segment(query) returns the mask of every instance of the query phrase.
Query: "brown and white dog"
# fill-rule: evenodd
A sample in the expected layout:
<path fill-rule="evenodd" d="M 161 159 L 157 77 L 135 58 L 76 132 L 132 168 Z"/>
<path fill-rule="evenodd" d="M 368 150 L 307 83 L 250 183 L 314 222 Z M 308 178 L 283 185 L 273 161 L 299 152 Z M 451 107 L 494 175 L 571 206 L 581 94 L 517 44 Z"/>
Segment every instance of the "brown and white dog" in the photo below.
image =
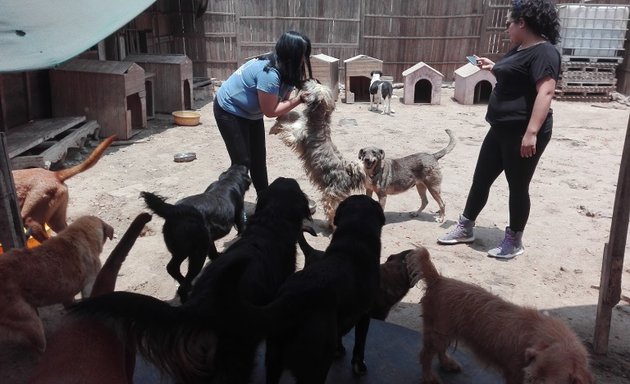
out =
<path fill-rule="evenodd" d="M 319 190 L 322 194 L 321 199 L 329 227 L 333 227 L 334 216 L 339 203 L 363 186 L 365 177 L 362 165 L 358 162 L 347 161 L 331 140 L 331 115 L 335 108 L 335 102 L 331 90 L 326 86 L 319 84 L 314 80 L 308 80 L 301 90 L 305 92 L 306 108 L 302 111 L 293 111 L 278 118 L 269 134 L 279 134 L 283 143 L 294 150 L 302 161 L 306 173 L 310 180 Z"/>
<path fill-rule="evenodd" d="M 84 318 L 78 320 L 66 314 L 60 327 L 50 336 L 48 345 L 28 383 L 33 384 L 80 383 L 103 384 L 132 384 L 135 365 L 135 348 L 120 341 L 115 332 L 100 322 Z M 134 220 L 107 259 L 97 276 L 90 298 L 114 291 L 118 273 L 125 259 L 147 222 L 151 221 L 151 214 L 141 213 Z"/>
<path fill-rule="evenodd" d="M 90 290 L 101 267 L 100 256 L 106 238 L 113 239 L 113 228 L 95 216 L 84 216 L 79 218 L 54 237 L 34 249 L 20 248 L 12 249 L 0 257 L 0 340 L 5 341 L 26 342 L 39 351 L 45 351 L 46 343 L 43 326 L 37 312 L 38 307 L 62 303 L 66 305 L 71 304 L 76 294 L 81 292 L 83 297 L 89 296 Z"/>
<path fill-rule="evenodd" d="M 445 148 L 433 154 L 420 152 L 401 158 L 391 159 L 385 158 L 385 152 L 381 148 L 373 147 L 366 147 L 361 149 L 358 156 L 363 164 L 366 176 L 365 183 L 366 195 L 371 196 L 375 192 L 383 209 L 385 209 L 387 195 L 399 194 L 408 190 L 415 185 L 421 200 L 421 206 L 412 216 L 416 216 L 428 206 L 427 190 L 439 205 L 438 220 L 442 222 L 445 216 L 445 205 L 441 196 L 441 188 L 442 176 L 438 160 L 453 150 L 456 142 L 454 135 L 450 129 L 445 130 L 449 137 L 449 143 Z"/>
<path fill-rule="evenodd" d="M 64 229 L 67 225 L 66 215 L 69 198 L 68 189 L 64 181 L 94 166 L 115 138 L 115 135 L 107 138 L 96 147 L 84 162 L 73 167 L 57 171 L 52 171 L 41 168 L 36 168 L 17 170 L 12 171 L 18 202 L 21 212 L 21 216 L 25 227 L 30 235 L 41 243 L 49 237 L 44 227 L 46 222 L 51 229 L 57 233 Z"/>
<path fill-rule="evenodd" d="M 421 271 L 427 289 L 421 301 L 423 317 L 423 347 L 419 357 L 423 372 L 422 383 L 440 383 L 431 366 L 432 359 L 437 353 L 442 370 L 458 373 L 461 369 L 459 364 L 445 352 L 452 343 L 461 342 L 467 345 L 481 361 L 496 368 L 503 374 L 506 384 L 593 384 L 594 380 L 590 371 L 587 351 L 574 332 L 561 320 L 541 313 L 533 308 L 521 307 L 506 301 L 478 286 L 441 276 L 431 261 L 429 253 L 423 246 L 416 250 L 420 257 L 410 259 L 411 262 L 420 262 L 420 266 L 413 269 Z"/>

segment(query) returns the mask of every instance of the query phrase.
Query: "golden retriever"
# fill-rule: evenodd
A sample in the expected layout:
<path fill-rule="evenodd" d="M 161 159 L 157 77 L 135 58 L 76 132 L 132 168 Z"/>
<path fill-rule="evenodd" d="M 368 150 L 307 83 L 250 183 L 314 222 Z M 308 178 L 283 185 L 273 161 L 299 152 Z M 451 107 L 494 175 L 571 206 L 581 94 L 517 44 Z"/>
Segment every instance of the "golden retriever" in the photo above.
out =
<path fill-rule="evenodd" d="M 34 249 L 20 248 L 12 249 L 0 257 L 0 340 L 6 341 L 27 342 L 39 351 L 45 351 L 46 343 L 43 326 L 37 312 L 38 307 L 61 303 L 66 305 L 71 303 L 77 293 L 81 292 L 83 297 L 87 297 L 101 266 L 99 257 L 106 238 L 113 239 L 113 228 L 95 216 L 84 216 L 79 218 L 54 237 Z"/>
<path fill-rule="evenodd" d="M 478 286 L 441 276 L 431 261 L 429 252 L 421 246 L 416 251 L 420 257 L 407 259 L 412 263 L 420 263 L 419 267 L 412 269 L 420 272 L 426 284 L 426 291 L 421 301 L 423 317 L 423 347 L 419 357 L 423 372 L 422 383 L 440 383 L 431 366 L 432 359 L 437 353 L 442 370 L 459 373 L 461 366 L 445 352 L 451 343 L 458 341 L 466 344 L 481 361 L 500 370 L 507 384 L 592 384 L 595 380 L 590 372 L 587 351 L 573 331 L 559 319 L 543 314 L 533 308 L 521 307 L 506 301 Z"/>

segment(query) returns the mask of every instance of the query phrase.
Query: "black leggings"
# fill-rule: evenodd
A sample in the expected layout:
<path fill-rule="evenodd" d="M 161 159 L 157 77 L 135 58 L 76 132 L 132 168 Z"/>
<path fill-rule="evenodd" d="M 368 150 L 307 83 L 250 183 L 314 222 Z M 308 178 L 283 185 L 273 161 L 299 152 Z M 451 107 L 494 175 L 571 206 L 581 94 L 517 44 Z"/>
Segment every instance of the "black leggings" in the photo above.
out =
<path fill-rule="evenodd" d="M 509 228 L 516 232 L 523 231 L 528 220 L 530 209 L 529 185 L 539 160 L 551 138 L 553 121 L 550 117 L 537 134 L 536 153 L 532 158 L 523 158 L 520 154 L 521 143 L 526 127 L 517 128 L 513 127 L 491 127 L 485 138 L 481 147 L 471 187 L 463 214 L 467 218 L 474 221 L 487 203 L 491 185 L 504 170 L 509 188 Z"/>
<path fill-rule="evenodd" d="M 218 128 L 225 143 L 232 165 L 237 164 L 247 166 L 250 171 L 252 182 L 257 193 L 264 189 L 268 186 L 268 181 L 266 161 L 266 152 L 264 124 L 263 119 L 253 120 L 240 117 L 223 110 L 215 100 L 213 109 Z"/>

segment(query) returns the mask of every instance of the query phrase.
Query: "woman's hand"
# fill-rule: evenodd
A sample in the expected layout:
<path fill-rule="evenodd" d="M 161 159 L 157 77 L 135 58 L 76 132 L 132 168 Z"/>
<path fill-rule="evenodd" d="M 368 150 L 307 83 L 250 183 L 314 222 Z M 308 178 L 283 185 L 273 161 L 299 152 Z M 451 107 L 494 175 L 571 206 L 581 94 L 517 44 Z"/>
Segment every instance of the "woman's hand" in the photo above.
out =
<path fill-rule="evenodd" d="M 521 157 L 525 158 L 529 158 L 533 157 L 536 153 L 536 149 L 537 135 L 528 131 L 524 135 L 522 140 L 520 152 Z"/>
<path fill-rule="evenodd" d="M 301 96 L 296 96 L 290 99 L 278 102 L 278 96 L 274 94 L 265 93 L 265 92 L 258 90 L 258 99 L 261 111 L 266 116 L 271 118 L 281 116 L 287 113 L 299 105 L 302 101 Z"/>
<path fill-rule="evenodd" d="M 477 65 L 482 69 L 492 71 L 493 68 L 495 64 L 493 61 L 485 57 L 476 57 L 477 59 Z"/>

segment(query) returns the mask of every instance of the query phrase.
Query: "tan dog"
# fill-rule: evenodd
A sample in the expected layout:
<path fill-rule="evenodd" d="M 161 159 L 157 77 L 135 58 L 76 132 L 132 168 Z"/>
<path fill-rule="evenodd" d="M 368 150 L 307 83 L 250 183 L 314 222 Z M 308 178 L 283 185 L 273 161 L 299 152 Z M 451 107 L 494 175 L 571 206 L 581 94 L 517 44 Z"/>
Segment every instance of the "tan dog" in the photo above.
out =
<path fill-rule="evenodd" d="M 101 266 L 99 256 L 106 238 L 113 238 L 113 228 L 95 216 L 84 216 L 79 218 L 56 236 L 34 248 L 15 248 L 0 256 L 0 340 L 23 342 L 27 342 L 40 351 L 44 351 L 46 344 L 43 326 L 37 312 L 38 307 L 61 303 L 68 305 L 73 301 L 75 295 L 81 291 L 83 297 L 87 297 Z"/>
<path fill-rule="evenodd" d="M 76 319 L 66 315 L 60 328 L 50 337 L 48 346 L 28 384 L 82 383 L 99 384 L 129 384 L 133 382 L 133 375 L 135 364 L 135 348 L 130 348 L 119 340 L 114 331 L 98 321 L 86 318 Z M 147 222 L 151 221 L 151 214 L 143 213 L 137 216 L 114 249 L 100 271 L 94 284 L 90 298 L 114 291 L 117 276 L 124 260 Z"/>
<path fill-rule="evenodd" d="M 426 291 L 421 301 L 423 317 L 423 347 L 419 357 L 423 372 L 422 383 L 441 383 L 431 368 L 432 357 L 437 353 L 442 370 L 458 373 L 462 367 L 445 352 L 453 342 L 464 342 L 482 362 L 499 369 L 503 374 L 506 384 L 534 383 L 539 384 L 589 384 L 594 383 L 589 367 L 587 351 L 573 331 L 560 320 L 540 313 L 537 309 L 521 307 L 506 301 L 477 286 L 446 277 L 440 276 L 430 259 L 429 252 L 421 246 L 416 251 L 421 257 L 407 259 L 411 263 L 422 263 L 413 270 L 420 270 L 426 285 Z"/>
<path fill-rule="evenodd" d="M 326 86 L 319 84 L 314 80 L 308 80 L 301 90 L 305 92 L 305 100 L 306 108 L 302 111 L 293 111 L 278 118 L 269 134 L 278 134 L 283 142 L 297 153 L 310 180 L 319 190 L 322 194 L 321 199 L 328 225 L 332 229 L 336 209 L 339 203 L 363 186 L 365 177 L 362 165 L 355 161 L 348 161 L 342 155 L 331 139 L 331 115 L 335 108 L 335 102 L 330 89 Z"/>
<path fill-rule="evenodd" d="M 69 197 L 67 188 L 64 181 L 92 167 L 100 158 L 106 149 L 117 136 L 110 136 L 98 145 L 85 161 L 80 164 L 70 168 L 57 171 L 52 171 L 40 168 L 25 169 L 12 171 L 19 206 L 23 223 L 29 234 L 41 243 L 49 237 L 44 227 L 46 222 L 51 229 L 57 233 L 64 229 L 67 225 L 66 215 Z"/>
<path fill-rule="evenodd" d="M 374 147 L 364 147 L 359 152 L 359 158 L 363 163 L 366 176 L 365 183 L 366 193 L 369 197 L 375 192 L 383 209 L 385 209 L 387 195 L 399 194 L 408 190 L 415 185 L 421 200 L 421 207 L 412 215 L 417 216 L 428 204 L 427 189 L 439 205 L 439 221 L 443 222 L 445 215 L 445 205 L 441 197 L 441 188 L 442 176 L 438 162 L 440 158 L 452 151 L 456 142 L 455 138 L 451 130 L 445 129 L 450 138 L 447 147 L 433 154 L 427 153 L 419 153 L 396 159 L 386 159 L 384 150 Z"/>

